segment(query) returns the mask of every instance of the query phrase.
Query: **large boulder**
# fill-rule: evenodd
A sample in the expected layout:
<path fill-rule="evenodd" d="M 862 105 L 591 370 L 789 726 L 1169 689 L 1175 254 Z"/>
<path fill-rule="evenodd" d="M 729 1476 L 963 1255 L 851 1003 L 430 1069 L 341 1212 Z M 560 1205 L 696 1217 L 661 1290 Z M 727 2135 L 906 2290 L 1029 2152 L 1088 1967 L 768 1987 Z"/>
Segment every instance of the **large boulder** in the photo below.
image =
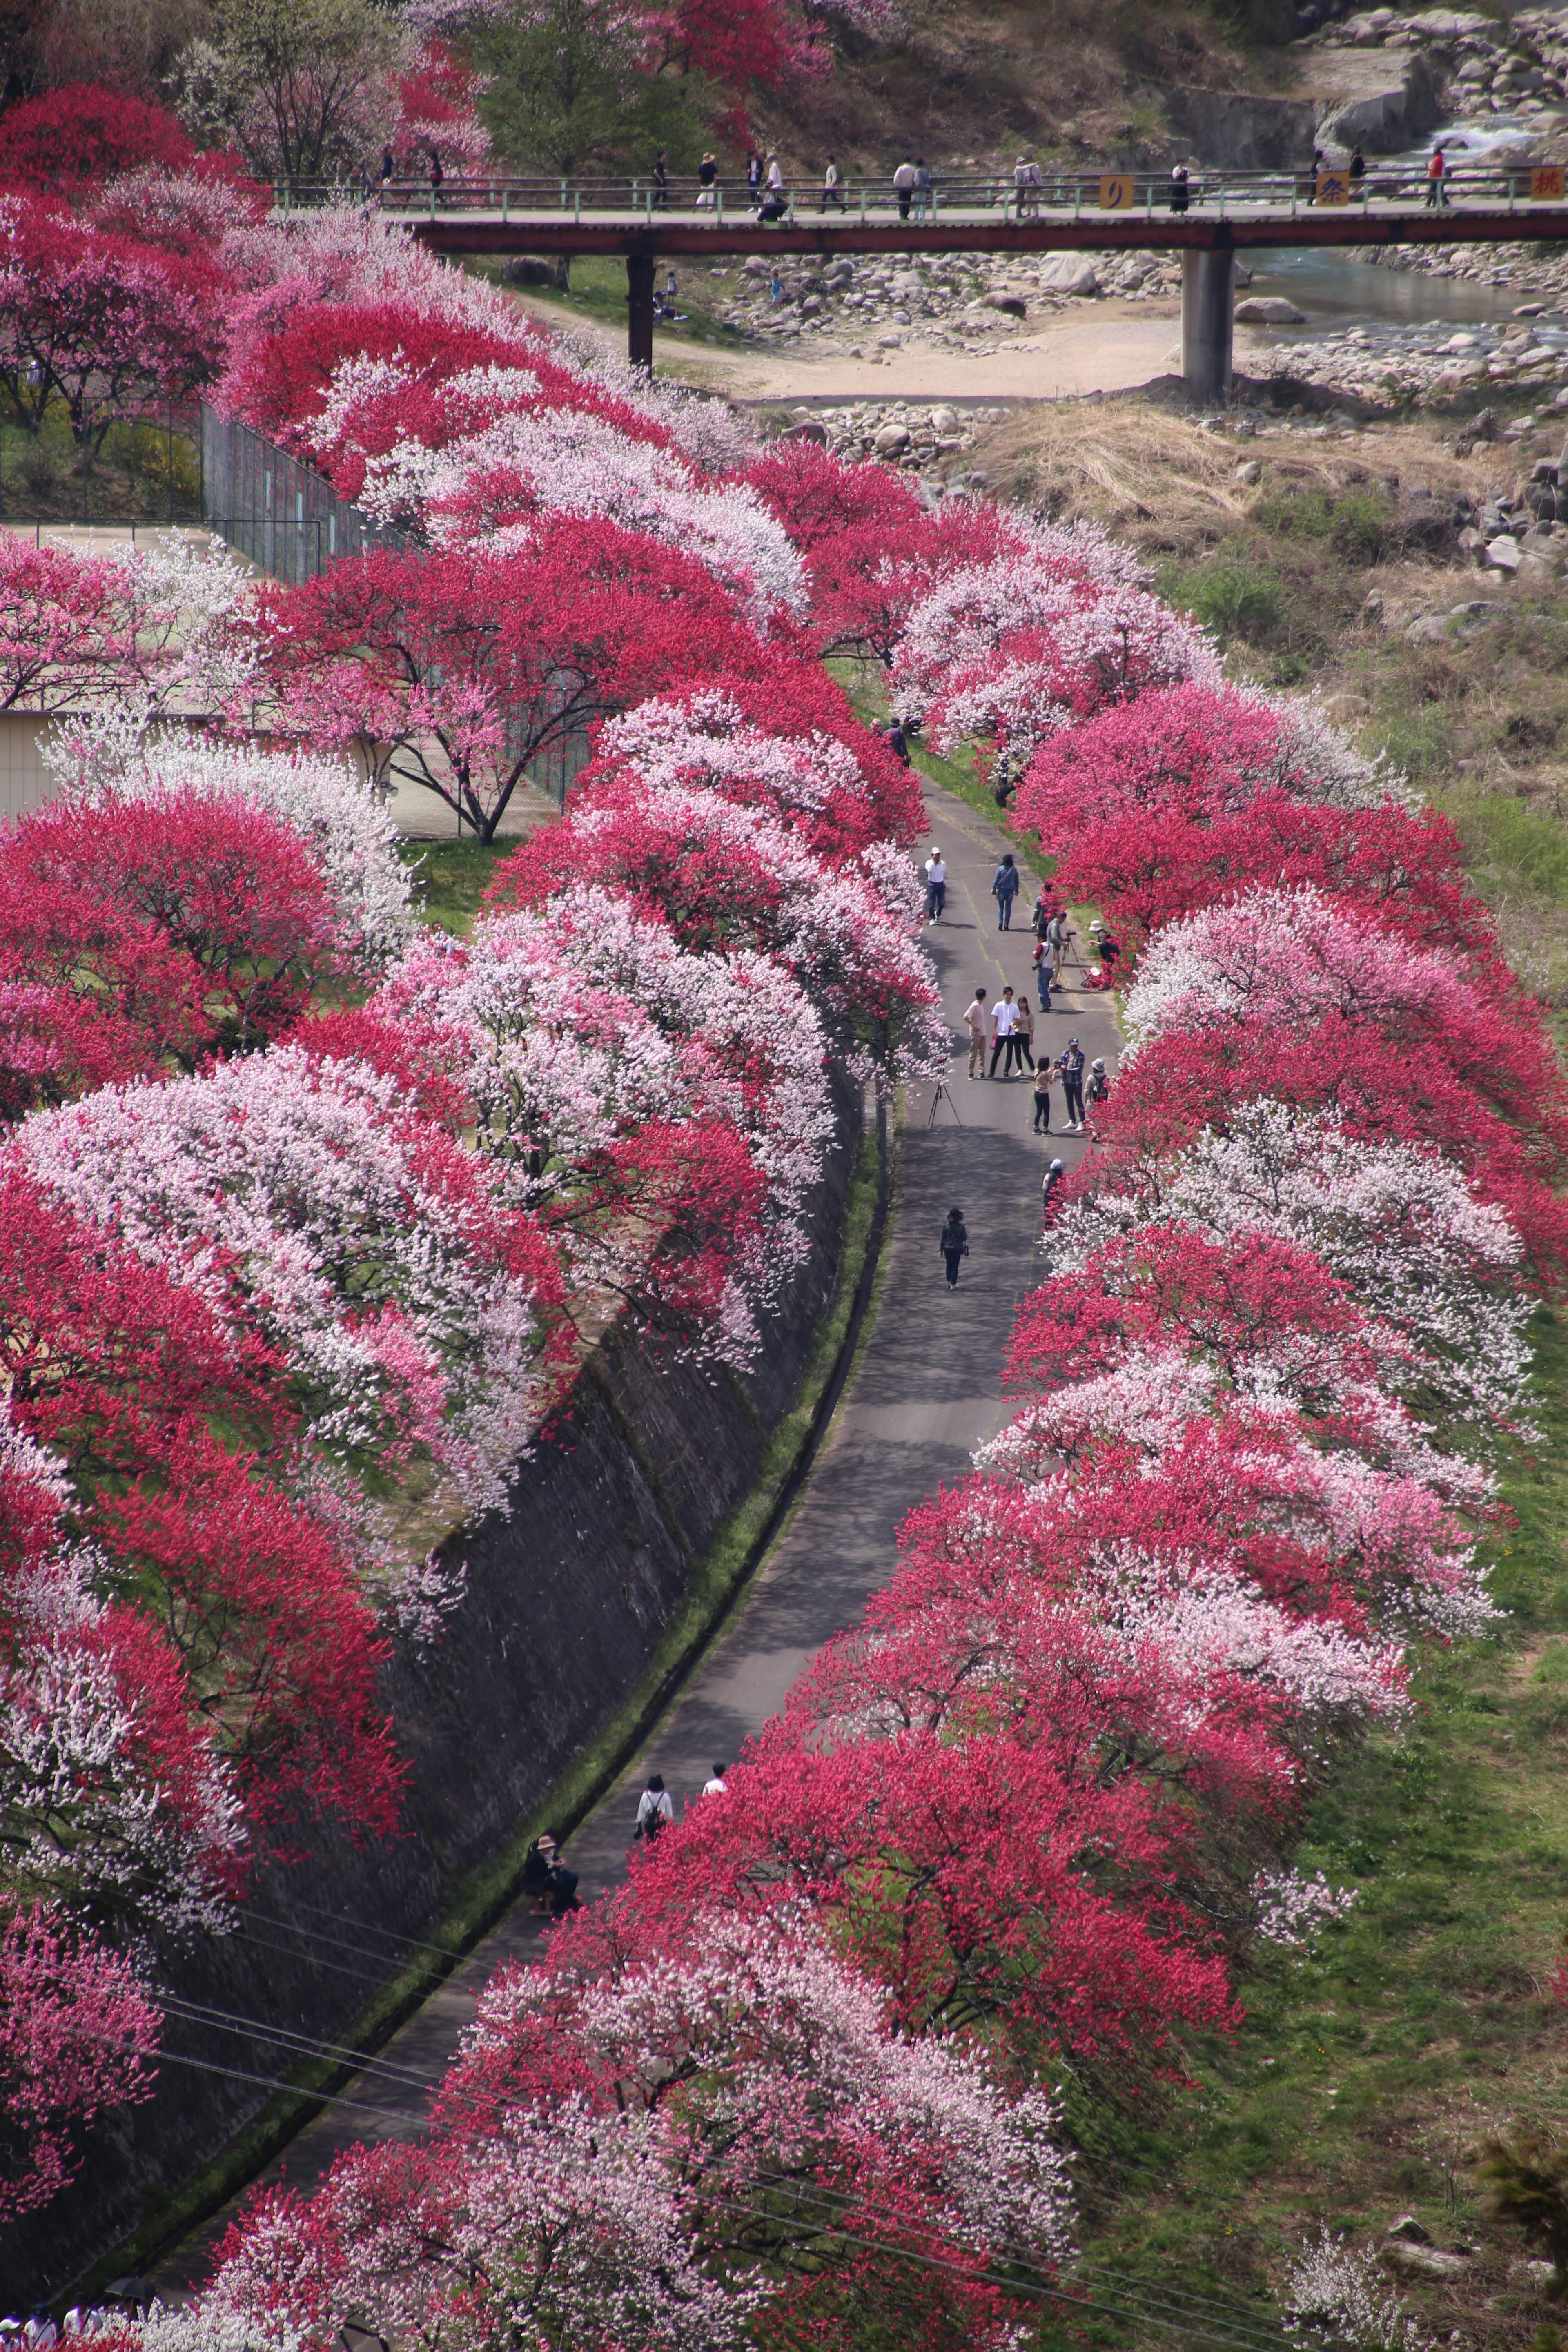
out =
<path fill-rule="evenodd" d="M 1137 84 L 1136 95 L 1157 102 L 1174 142 L 1194 160 L 1211 168 L 1276 171 L 1310 165 L 1314 141 L 1314 110 L 1311 102 L 1226 92 L 1203 88 L 1148 81 Z"/>
<path fill-rule="evenodd" d="M 1328 101 L 1316 125 L 1320 142 L 1349 149 L 1358 147 L 1375 154 L 1394 154 L 1409 148 L 1442 120 L 1437 81 L 1426 58 L 1418 52 L 1409 55 L 1396 80 L 1392 74 L 1386 86 L 1353 99 Z"/>
<path fill-rule="evenodd" d="M 1084 256 L 1068 253 L 1059 253 L 1047 257 L 1041 266 L 1038 281 L 1044 290 L 1071 295 L 1092 295 L 1100 291 L 1100 281 L 1094 264 Z"/>
<path fill-rule="evenodd" d="M 1305 315 L 1285 298 L 1249 297 L 1236 306 L 1234 315 L 1237 321 L 1243 324 L 1278 326 L 1305 323 Z"/>

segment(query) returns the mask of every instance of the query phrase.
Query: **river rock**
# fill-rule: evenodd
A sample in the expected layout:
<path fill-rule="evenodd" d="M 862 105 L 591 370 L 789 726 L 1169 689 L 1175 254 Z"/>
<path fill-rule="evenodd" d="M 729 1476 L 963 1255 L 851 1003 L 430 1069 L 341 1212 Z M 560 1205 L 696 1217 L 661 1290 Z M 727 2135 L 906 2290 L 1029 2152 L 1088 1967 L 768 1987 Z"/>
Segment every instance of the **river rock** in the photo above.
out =
<path fill-rule="evenodd" d="M 1059 252 L 1043 261 L 1039 273 L 1039 283 L 1043 290 L 1063 294 L 1087 296 L 1096 294 L 1100 289 L 1100 279 L 1094 264 L 1084 256 Z"/>
<path fill-rule="evenodd" d="M 1413 2244 L 1426 2244 L 1430 2242 L 1430 2234 L 1415 2215 L 1406 2212 L 1391 2222 L 1384 2235 L 1387 2241 L 1399 2240 Z"/>
<path fill-rule="evenodd" d="M 1465 2257 L 1427 2245 L 1414 2244 L 1396 2240 L 1385 2242 L 1380 2250 L 1379 2259 L 1384 2268 L 1399 2276 L 1427 2281 L 1451 2281 L 1466 2276 L 1468 2266 Z"/>
<path fill-rule="evenodd" d="M 1305 315 L 1289 301 L 1282 298 L 1249 297 L 1235 308 L 1234 317 L 1238 323 L 1259 325 L 1291 325 L 1305 322 Z"/>
<path fill-rule="evenodd" d="M 983 299 L 984 306 L 1016 318 L 1022 319 L 1026 315 L 1026 306 L 1023 298 L 1015 294 L 1000 291 L 988 292 Z"/>
<path fill-rule="evenodd" d="M 1374 154 L 1394 154 L 1410 147 L 1438 123 L 1442 113 L 1436 79 L 1426 58 L 1418 52 L 1409 57 L 1397 79 L 1364 97 L 1331 102 L 1316 124 L 1319 142 L 1350 149 L 1357 146 Z"/>
<path fill-rule="evenodd" d="M 879 348 L 885 350 L 900 348 L 902 337 L 897 331 L 889 331 L 879 334 L 877 339 Z"/>
<path fill-rule="evenodd" d="M 910 446 L 911 436 L 907 427 L 897 424 L 890 423 L 883 426 L 875 436 L 874 446 L 879 455 L 887 456 L 899 453 Z"/>
<path fill-rule="evenodd" d="M 1237 466 L 1235 471 L 1235 478 L 1240 484 L 1249 487 L 1255 486 L 1261 481 L 1263 469 L 1261 464 L 1255 460 L 1247 460 Z"/>
<path fill-rule="evenodd" d="M 1513 575 L 1517 585 L 1533 593 L 1544 593 L 1553 585 L 1557 578 L 1557 566 L 1546 555 L 1533 551 L 1522 551 Z"/>
<path fill-rule="evenodd" d="M 1504 533 L 1491 540 L 1486 546 L 1485 552 L 1488 562 L 1495 568 L 1510 573 L 1516 572 L 1521 560 L 1521 551 L 1517 539 L 1510 533 Z"/>

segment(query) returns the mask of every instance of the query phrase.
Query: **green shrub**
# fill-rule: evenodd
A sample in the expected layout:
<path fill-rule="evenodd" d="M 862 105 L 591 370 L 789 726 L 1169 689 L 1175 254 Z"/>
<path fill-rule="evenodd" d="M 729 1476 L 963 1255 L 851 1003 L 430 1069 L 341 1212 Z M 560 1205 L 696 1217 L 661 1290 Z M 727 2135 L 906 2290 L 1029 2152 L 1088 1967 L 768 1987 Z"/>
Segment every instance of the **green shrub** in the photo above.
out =
<path fill-rule="evenodd" d="M 1468 858 L 1482 881 L 1495 880 L 1512 889 L 1568 904 L 1568 829 L 1554 818 L 1510 797 L 1488 795 L 1452 801 L 1442 805 L 1460 834 Z"/>
<path fill-rule="evenodd" d="M 1221 559 L 1190 576 L 1184 600 L 1196 620 L 1226 639 L 1237 636 L 1254 643 L 1279 624 L 1283 605 L 1278 579 L 1268 569 L 1240 559 Z"/>

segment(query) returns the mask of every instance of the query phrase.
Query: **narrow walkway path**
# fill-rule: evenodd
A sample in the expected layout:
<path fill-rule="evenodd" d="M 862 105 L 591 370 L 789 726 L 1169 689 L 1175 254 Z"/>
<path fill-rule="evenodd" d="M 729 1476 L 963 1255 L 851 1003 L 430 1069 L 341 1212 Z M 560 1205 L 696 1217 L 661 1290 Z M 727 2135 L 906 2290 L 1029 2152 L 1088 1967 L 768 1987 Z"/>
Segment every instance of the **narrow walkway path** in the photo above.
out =
<path fill-rule="evenodd" d="M 1039 1191 L 1046 1160 L 1055 1153 L 1070 1166 L 1085 1147 L 1075 1138 L 1036 1139 L 1030 1079 L 967 1080 L 965 1047 L 955 1047 L 948 1103 L 929 1126 L 929 1091 L 909 1105 L 896 1212 L 885 1248 L 879 1306 L 855 1376 L 793 1515 L 747 1597 L 639 1759 L 573 1840 L 567 1855 L 587 1899 L 623 1875 L 637 1795 L 648 1770 L 659 1769 L 680 1804 L 776 1710 L 800 1668 L 831 1633 L 851 1622 L 896 1564 L 895 1532 L 908 1510 L 967 1471 L 972 1452 L 1003 1423 L 999 1370 L 1016 1302 L 1038 1281 Z M 362 2138 L 416 2137 L 423 2089 L 440 2079 L 484 1986 L 503 1960 L 536 1950 L 542 1922 L 521 1907 L 510 1915 L 381 2053 L 386 2074 L 366 2074 L 348 2087 L 355 2107 L 329 2109 L 262 2176 L 309 2189 L 341 2149 Z M 989 884 L 1007 838 L 965 804 L 927 782 L 927 811 L 950 867 L 946 919 L 925 933 L 942 977 L 944 1013 L 956 1035 L 977 983 L 994 999 L 1007 982 L 1032 998 L 1030 894 L 1020 896 L 1011 933 L 999 934 Z M 1118 1039 L 1110 999 L 1070 994 L 1037 1023 L 1037 1048 L 1058 1054 L 1070 1034 L 1113 1068 Z M 201 2280 L 230 2211 L 202 2230 L 159 2274 L 160 2291 L 175 2299 Z M 955 1293 L 947 1291 L 936 1238 L 951 1204 L 963 1207 L 973 1250 Z"/>

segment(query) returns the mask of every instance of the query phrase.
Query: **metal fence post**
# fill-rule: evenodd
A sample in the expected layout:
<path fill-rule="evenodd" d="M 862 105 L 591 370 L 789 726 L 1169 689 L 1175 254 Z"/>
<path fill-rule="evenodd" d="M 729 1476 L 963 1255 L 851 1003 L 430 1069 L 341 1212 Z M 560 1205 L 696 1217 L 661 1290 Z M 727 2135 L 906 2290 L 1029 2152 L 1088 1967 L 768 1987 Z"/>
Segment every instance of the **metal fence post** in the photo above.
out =
<path fill-rule="evenodd" d="M 574 190 L 574 225 L 580 223 L 582 193 L 580 185 Z"/>

